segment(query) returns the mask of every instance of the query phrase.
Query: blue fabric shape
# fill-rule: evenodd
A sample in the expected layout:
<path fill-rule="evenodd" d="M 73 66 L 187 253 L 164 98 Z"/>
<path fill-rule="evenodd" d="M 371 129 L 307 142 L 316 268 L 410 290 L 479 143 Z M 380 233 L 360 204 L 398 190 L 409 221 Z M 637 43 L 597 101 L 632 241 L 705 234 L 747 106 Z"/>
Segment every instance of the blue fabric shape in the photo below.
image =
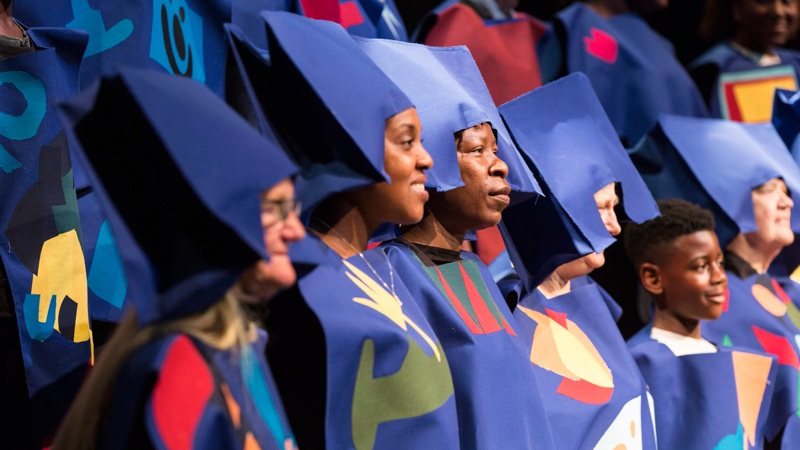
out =
<path fill-rule="evenodd" d="M 394 0 L 339 0 L 340 4 L 351 3 L 357 7 L 364 21 L 360 23 L 349 26 L 346 30 L 353 35 L 368 38 L 374 38 L 391 39 L 401 41 L 408 41 L 408 35 L 397 8 L 395 4 Z"/>
<path fill-rule="evenodd" d="M 205 79 L 204 50 L 203 43 L 203 20 L 195 11 L 190 8 L 185 0 L 153 0 L 153 18 L 150 51 L 150 56 L 172 74 L 185 76 L 204 83 Z"/>
<path fill-rule="evenodd" d="M 428 180 L 426 187 L 441 192 L 462 186 L 454 137 L 454 133 L 488 121 L 497 134 L 498 155 L 509 167 L 508 182 L 512 189 L 512 203 L 541 194 L 541 190 L 519 154 L 497 110 L 475 62 L 466 47 L 430 47 L 422 45 L 385 40 L 374 40 L 357 38 L 356 41 L 375 63 L 409 96 L 416 106 L 422 125 L 422 135 L 425 147 L 434 160 L 434 167 L 427 171 Z"/>
<path fill-rule="evenodd" d="M 0 111 L 0 135 L 10 139 L 19 140 L 27 139 L 36 135 L 47 108 L 47 98 L 44 86 L 40 80 L 29 73 L 18 71 L 0 72 L 0 84 L 11 84 L 23 94 L 27 106 L 22 114 L 10 114 Z"/>
<path fill-rule="evenodd" d="M 83 57 L 88 57 L 105 51 L 119 44 L 130 36 L 134 29 L 134 23 L 129 19 L 124 19 L 117 22 L 109 28 L 106 28 L 101 11 L 91 8 L 88 0 L 72 0 L 71 2 L 74 19 L 65 25 L 68 28 L 87 31 L 89 35 L 89 42 Z"/>
<path fill-rule="evenodd" d="M 744 434 L 743 429 L 740 422 L 736 432 L 736 433 L 725 436 L 720 442 L 715 445 L 714 450 L 737 450 L 744 447 Z"/>
<path fill-rule="evenodd" d="M 776 90 L 773 104 L 772 123 L 785 145 L 790 151 L 795 161 L 800 163 L 800 140 L 796 139 L 800 131 L 800 104 L 797 103 L 800 98 L 800 93 L 777 89 Z"/>
<path fill-rule="evenodd" d="M 240 368 L 242 372 L 244 384 L 253 400 L 257 410 L 262 419 L 267 425 L 271 433 L 274 437 L 279 447 L 283 446 L 284 441 L 288 438 L 294 439 L 288 431 L 284 428 L 284 424 L 267 385 L 267 382 L 252 348 L 246 347 L 240 357 Z"/>
<path fill-rule="evenodd" d="M 621 199 L 626 215 L 637 223 L 656 217 L 659 213 L 657 205 L 618 139 L 615 131 L 586 76 L 577 72 L 553 82 L 500 106 L 499 110 L 515 141 L 545 192 L 545 197 L 510 206 L 504 213 L 502 229 L 514 265 L 519 271 L 528 289 L 532 290 L 559 265 L 589 253 L 602 251 L 616 241 L 606 229 L 593 198 L 594 193 L 610 183 L 617 182 L 622 193 Z"/>
<path fill-rule="evenodd" d="M 0 167 L 7 175 L 18 169 L 22 167 L 20 162 L 15 158 L 0 144 Z"/>
<path fill-rule="evenodd" d="M 121 309 L 127 290 L 127 282 L 122 261 L 107 219 L 102 225 L 96 243 L 95 250 L 88 276 L 88 287 L 102 299 L 110 303 L 116 307 Z"/>
<path fill-rule="evenodd" d="M 43 341 L 53 334 L 56 315 L 56 306 L 57 296 L 53 295 L 50 300 L 50 304 L 45 322 L 38 321 L 39 307 L 41 299 L 38 294 L 27 294 L 24 300 L 23 305 L 24 316 L 27 332 L 31 338 L 39 341 Z"/>
<path fill-rule="evenodd" d="M 69 133 L 80 142 L 82 151 L 77 154 L 89 169 L 90 177 L 108 216 L 121 253 L 142 324 L 178 317 L 200 310 L 217 301 L 247 266 L 259 259 L 267 259 L 260 220 L 260 193 L 296 171 L 277 143 L 265 140 L 219 98 L 201 84 L 187 78 L 169 76 L 159 72 L 131 69 L 106 79 L 60 107 Z M 92 132 L 99 127 L 110 131 L 100 136 Z M 156 222 L 153 217 L 170 218 L 164 223 Z M 110 145 L 118 149 L 112 155 L 107 150 Z M 154 157 L 160 164 L 151 164 Z M 121 140 L 114 136 L 129 136 Z"/>

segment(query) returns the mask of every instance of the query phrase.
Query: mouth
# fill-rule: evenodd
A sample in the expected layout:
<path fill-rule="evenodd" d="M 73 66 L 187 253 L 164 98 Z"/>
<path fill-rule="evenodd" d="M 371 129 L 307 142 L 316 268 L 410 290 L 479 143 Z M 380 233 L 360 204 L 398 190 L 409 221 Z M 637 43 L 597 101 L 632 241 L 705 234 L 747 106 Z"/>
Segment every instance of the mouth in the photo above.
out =
<path fill-rule="evenodd" d="M 506 204 L 510 204 L 510 197 L 511 189 L 507 185 L 499 189 L 489 192 L 489 196 L 494 199 Z"/>
<path fill-rule="evenodd" d="M 411 190 L 417 193 L 421 197 L 423 201 L 428 201 L 429 194 L 425 188 L 425 182 L 428 180 L 424 177 L 412 183 L 411 184 Z"/>
<path fill-rule="evenodd" d="M 707 300 L 712 303 L 717 304 L 721 304 L 725 303 L 726 297 L 725 293 L 723 290 L 722 292 L 710 294 L 706 296 Z"/>

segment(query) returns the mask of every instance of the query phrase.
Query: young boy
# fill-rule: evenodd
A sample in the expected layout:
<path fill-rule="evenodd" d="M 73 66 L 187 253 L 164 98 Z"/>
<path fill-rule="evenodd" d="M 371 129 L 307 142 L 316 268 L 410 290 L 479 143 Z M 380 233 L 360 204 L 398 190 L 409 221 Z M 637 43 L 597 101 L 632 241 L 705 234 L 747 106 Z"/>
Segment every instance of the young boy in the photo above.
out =
<path fill-rule="evenodd" d="M 682 200 L 673 199 L 658 201 L 662 216 L 639 224 L 632 223 L 626 228 L 625 247 L 635 268 L 642 287 L 653 300 L 654 310 L 651 323 L 629 340 L 628 345 L 654 397 L 659 448 L 760 448 L 769 422 L 768 414 L 777 364 L 771 357 L 717 346 L 702 337 L 701 320 L 716 320 L 727 308 L 727 279 L 723 265 L 723 254 L 714 230 L 714 219 L 711 212 Z"/>

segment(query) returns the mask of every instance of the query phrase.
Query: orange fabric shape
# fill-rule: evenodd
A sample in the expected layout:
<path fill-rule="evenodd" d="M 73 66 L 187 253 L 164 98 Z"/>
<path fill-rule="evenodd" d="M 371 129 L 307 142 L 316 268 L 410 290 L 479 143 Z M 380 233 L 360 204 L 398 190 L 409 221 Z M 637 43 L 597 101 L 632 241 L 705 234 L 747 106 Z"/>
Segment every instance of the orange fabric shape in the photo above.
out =
<path fill-rule="evenodd" d="M 584 403 L 599 405 L 608 402 L 613 394 L 614 388 L 609 388 L 598 386 L 584 380 L 572 380 L 568 378 L 563 378 L 556 391 L 558 393 L 565 396 Z"/>
<path fill-rule="evenodd" d="M 777 335 L 771 333 L 752 324 L 752 329 L 757 339 L 766 353 L 776 356 L 780 365 L 787 365 L 800 370 L 800 362 L 792 344 L 784 337 Z"/>
<path fill-rule="evenodd" d="M 466 45 L 470 51 L 477 64 L 495 103 L 500 105 L 542 85 L 539 62 L 535 52 L 537 40 L 544 34 L 546 28 L 542 23 L 532 17 L 519 13 L 517 19 L 487 24 L 476 12 L 466 5 L 454 4 L 440 13 L 437 21 L 425 38 L 425 44 L 435 46 L 445 46 Z"/>
<path fill-rule="evenodd" d="M 754 284 L 751 289 L 752 295 L 763 308 L 771 314 L 777 317 L 782 317 L 786 314 L 787 310 L 786 304 L 779 299 L 776 295 L 765 286 L 758 284 Z"/>
<path fill-rule="evenodd" d="M 765 356 L 749 353 L 734 351 L 732 357 L 740 420 L 747 440 L 751 446 L 755 446 L 756 429 L 758 418 L 772 363 L 772 359 Z"/>
<path fill-rule="evenodd" d="M 166 447 L 172 450 L 192 449 L 196 429 L 206 405 L 214 390 L 213 376 L 204 359 L 188 336 L 181 336 L 175 339 L 168 350 L 152 394 L 151 407 L 155 425 L 160 436 Z"/>
<path fill-rule="evenodd" d="M 768 68 L 762 68 L 748 71 L 725 73 L 720 76 L 719 95 L 723 118 L 746 123 L 761 123 L 770 121 L 772 111 L 774 91 L 778 88 L 789 90 L 797 90 L 797 82 L 793 69 L 789 66 L 777 66 Z"/>

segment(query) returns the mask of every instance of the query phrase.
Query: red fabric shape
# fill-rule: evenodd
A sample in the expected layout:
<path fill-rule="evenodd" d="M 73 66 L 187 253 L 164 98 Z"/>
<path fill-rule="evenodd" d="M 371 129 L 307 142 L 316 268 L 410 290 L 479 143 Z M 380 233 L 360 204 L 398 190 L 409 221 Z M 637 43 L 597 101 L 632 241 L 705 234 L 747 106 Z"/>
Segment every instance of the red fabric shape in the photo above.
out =
<path fill-rule="evenodd" d="M 563 328 L 567 329 L 567 314 L 555 311 L 545 308 L 545 313 L 546 311 L 547 316 L 562 326 Z"/>
<path fill-rule="evenodd" d="M 726 287 L 724 294 L 725 298 L 724 302 L 722 306 L 722 312 L 727 312 L 729 308 L 730 298 L 730 292 L 728 288 Z"/>
<path fill-rule="evenodd" d="M 775 279 L 771 279 L 771 282 L 773 289 L 781 301 L 785 304 L 787 304 L 791 302 L 791 300 L 786 293 Z"/>
<path fill-rule="evenodd" d="M 535 52 L 536 44 L 546 30 L 545 24 L 525 14 L 518 13 L 518 19 L 487 24 L 471 7 L 457 3 L 440 12 L 435 24 L 424 38 L 424 43 L 433 46 L 445 46 L 466 45 L 474 58 L 495 103 L 500 105 L 534 89 L 542 84 L 539 62 Z"/>
<path fill-rule="evenodd" d="M 469 276 L 466 272 L 461 262 L 458 262 L 460 270 L 470 302 L 480 325 L 485 334 L 493 333 L 502 330 L 500 325 L 486 304 L 486 300 L 483 299 Z"/>
<path fill-rule="evenodd" d="M 307 17 L 320 20 L 326 20 L 341 23 L 339 0 L 300 0 L 301 5 L 303 10 L 303 14 Z"/>
<path fill-rule="evenodd" d="M 723 87 L 724 96 L 726 105 L 728 109 L 728 113 L 730 121 L 736 121 L 741 122 L 743 118 L 737 101 L 733 90 L 734 84 L 729 83 L 725 83 Z"/>
<path fill-rule="evenodd" d="M 477 254 L 483 263 L 488 266 L 497 258 L 497 256 L 505 250 L 505 245 L 497 225 L 486 229 L 476 231 L 477 241 Z"/>
<path fill-rule="evenodd" d="M 196 429 L 206 405 L 213 392 L 214 386 L 212 374 L 204 359 L 190 339 L 184 335 L 175 339 L 168 350 L 151 397 L 151 408 L 157 430 L 166 447 L 172 450 L 192 449 Z"/>
<path fill-rule="evenodd" d="M 455 308 L 458 314 L 469 329 L 472 334 L 483 334 L 485 333 L 466 310 L 448 283 L 438 267 L 435 267 L 436 271 L 448 297 Z"/>
<path fill-rule="evenodd" d="M 615 38 L 611 35 L 599 29 L 593 27 L 590 29 L 591 37 L 585 36 L 583 39 L 585 47 L 585 51 L 589 54 L 607 63 L 612 64 L 616 61 L 618 54 L 618 44 Z"/>
<path fill-rule="evenodd" d="M 597 386 L 584 380 L 572 380 L 567 378 L 563 378 L 557 389 L 557 393 L 584 403 L 597 405 L 607 403 L 613 394 L 614 388 L 606 388 Z"/>
<path fill-rule="evenodd" d="M 359 9 L 359 7 L 354 1 L 351 1 L 340 4 L 340 8 L 341 24 L 344 28 L 348 28 L 352 26 L 359 25 L 363 23 L 364 19 Z"/>
<path fill-rule="evenodd" d="M 513 336 L 517 336 L 516 332 L 514 330 L 501 314 L 500 314 L 502 325 L 506 332 Z"/>
<path fill-rule="evenodd" d="M 791 343 L 784 337 L 773 334 L 752 324 L 752 329 L 757 339 L 766 353 L 776 356 L 779 364 L 793 367 L 800 370 L 800 362 L 796 353 Z"/>

